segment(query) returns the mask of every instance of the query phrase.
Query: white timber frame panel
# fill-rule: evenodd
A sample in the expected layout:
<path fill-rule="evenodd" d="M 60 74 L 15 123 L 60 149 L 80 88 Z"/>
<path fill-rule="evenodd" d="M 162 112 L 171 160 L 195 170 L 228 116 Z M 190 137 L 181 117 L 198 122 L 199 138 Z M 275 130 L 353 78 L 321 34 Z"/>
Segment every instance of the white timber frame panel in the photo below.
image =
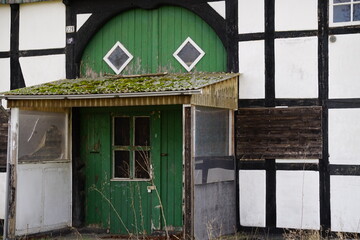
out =
<path fill-rule="evenodd" d="M 261 227 L 266 227 L 266 170 L 239 170 L 239 199 L 240 223 L 242 226 Z"/>
<path fill-rule="evenodd" d="M 209 5 L 221 16 L 225 19 L 226 19 L 226 6 L 225 1 L 218 1 L 214 2 L 208 2 Z"/>
<path fill-rule="evenodd" d="M 26 86 L 30 86 L 52 81 L 66 78 L 66 58 L 64 54 L 59 55 L 36 56 L 32 57 L 22 57 L 19 59 L 25 81 Z"/>
<path fill-rule="evenodd" d="M 276 184 L 277 214 L 277 227 L 284 228 L 311 229 L 320 230 L 320 211 L 319 188 L 319 173 L 315 171 L 277 171 L 276 176 L 277 179 Z"/>
<path fill-rule="evenodd" d="M 0 3 L 0 48 L 0 52 L 3 51 L 9 51 L 10 49 L 10 28 L 11 16 L 11 12 L 10 5 L 2 5 Z"/>
<path fill-rule="evenodd" d="M 360 176 L 331 176 L 330 181 L 331 191 L 330 189 L 331 200 L 330 198 L 331 208 L 331 230 L 337 232 L 360 232 L 360 194 L 358 194 L 360 191 Z"/>
<path fill-rule="evenodd" d="M 318 27 L 318 19 L 317 12 L 318 14 L 317 7 L 318 1 L 312 0 L 300 0 L 302 1 L 294 0 L 275 0 L 275 31 L 284 31 L 307 30 L 316 30 Z"/>
<path fill-rule="evenodd" d="M 66 9 L 64 4 L 60 1 L 56 0 L 56 1 L 25 4 L 20 4 L 20 15 L 19 38 L 19 49 L 22 50 L 45 49 L 64 48 L 66 40 L 65 25 L 66 27 Z"/>
<path fill-rule="evenodd" d="M 85 24 L 87 20 L 91 17 L 92 13 L 86 13 L 82 14 L 77 14 L 76 17 L 76 31 L 80 31 L 78 30 Z"/>
<path fill-rule="evenodd" d="M 264 20 L 265 10 L 264 0 L 239 0 L 238 3 L 238 30 L 240 34 L 247 33 L 265 32 L 264 25 Z"/>
<path fill-rule="evenodd" d="M 260 40 L 258 41 L 253 41 L 239 42 L 239 72 L 241 72 L 240 78 L 239 91 L 239 99 L 256 99 L 265 98 L 265 70 L 264 47 L 264 40 Z"/>
<path fill-rule="evenodd" d="M 329 160 L 330 164 L 347 164 L 360 165 L 360 156 L 359 158 L 360 150 L 359 146 L 360 138 L 360 108 L 355 109 L 330 109 L 329 112 Z"/>
<path fill-rule="evenodd" d="M 344 35 L 336 35 L 330 36 L 329 41 L 329 98 L 360 98 L 360 83 L 359 78 L 360 74 L 359 61 L 358 61 L 360 50 L 359 42 L 360 40 L 360 34 L 346 34 Z"/>
<path fill-rule="evenodd" d="M 0 71 L 1 75 L 0 82 L 0 92 L 9 91 L 10 89 L 10 58 L 0 58 Z M 1 100 L 1 105 L 5 107 L 5 100 Z"/>
<path fill-rule="evenodd" d="M 275 39 L 275 94 L 276 98 L 318 98 L 318 41 L 317 37 L 304 37 L 303 38 Z"/>

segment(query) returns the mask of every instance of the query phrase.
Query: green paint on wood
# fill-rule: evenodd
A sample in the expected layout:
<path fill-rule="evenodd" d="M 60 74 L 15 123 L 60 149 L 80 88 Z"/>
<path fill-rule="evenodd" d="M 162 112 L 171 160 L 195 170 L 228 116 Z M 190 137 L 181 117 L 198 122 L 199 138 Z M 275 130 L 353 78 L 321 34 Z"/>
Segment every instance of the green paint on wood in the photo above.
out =
<path fill-rule="evenodd" d="M 163 72 L 187 72 L 172 55 L 187 37 L 191 37 L 200 47 L 206 54 L 195 67 L 192 71 L 215 72 L 222 72 L 226 71 L 226 52 L 220 40 L 212 28 L 199 17 L 188 10 L 179 7 L 165 6 L 158 9 L 152 10 L 146 10 L 138 9 L 125 12 L 111 19 L 93 38 L 88 45 L 83 54 L 81 65 L 81 72 L 82 76 L 91 77 L 100 76 L 106 73 L 114 74 L 113 70 L 106 63 L 103 58 L 114 45 L 117 41 L 121 42 L 134 57 L 130 63 L 122 72 L 122 74 L 133 74 Z"/>
<path fill-rule="evenodd" d="M 109 229 L 111 233 L 122 234 L 149 234 L 154 231 L 166 229 L 163 219 L 160 204 L 164 210 L 167 228 L 171 230 L 181 230 L 182 226 L 182 176 L 183 172 L 182 165 L 182 106 L 170 106 L 168 107 L 143 107 L 121 108 L 89 108 L 81 110 L 81 138 L 83 142 L 81 156 L 86 166 L 86 201 L 85 205 L 86 213 L 86 225 Z M 111 137 L 111 119 L 113 115 L 142 116 L 150 116 L 151 130 L 151 160 L 153 167 L 153 181 L 111 181 L 112 174 Z M 153 184 L 156 186 L 160 200 L 155 191 L 148 193 L 147 188 Z"/>

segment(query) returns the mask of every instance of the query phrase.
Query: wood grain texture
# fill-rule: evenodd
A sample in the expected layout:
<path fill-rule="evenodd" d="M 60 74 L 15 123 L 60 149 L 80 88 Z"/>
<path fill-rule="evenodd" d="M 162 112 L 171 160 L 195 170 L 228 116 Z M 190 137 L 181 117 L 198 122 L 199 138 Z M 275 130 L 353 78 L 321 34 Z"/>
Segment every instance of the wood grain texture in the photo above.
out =
<path fill-rule="evenodd" d="M 322 157 L 323 138 L 322 133 L 322 107 L 294 107 L 292 108 L 240 108 L 237 115 L 236 138 L 237 136 L 236 149 L 237 159 L 321 159 Z"/>

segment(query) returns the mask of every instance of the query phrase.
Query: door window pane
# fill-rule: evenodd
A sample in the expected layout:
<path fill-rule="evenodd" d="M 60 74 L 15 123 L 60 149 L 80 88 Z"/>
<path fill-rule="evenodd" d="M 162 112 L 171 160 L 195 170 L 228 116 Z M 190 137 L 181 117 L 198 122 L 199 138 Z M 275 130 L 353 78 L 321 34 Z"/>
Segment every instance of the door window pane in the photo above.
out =
<path fill-rule="evenodd" d="M 150 177 L 150 152 L 148 151 L 136 151 L 135 154 L 135 178 L 140 178 L 149 179 Z"/>
<path fill-rule="evenodd" d="M 114 177 L 117 178 L 129 178 L 130 176 L 130 152 L 128 151 L 115 151 L 115 157 L 114 155 L 115 160 L 114 167 Z"/>
<path fill-rule="evenodd" d="M 126 146 L 130 145 L 130 118 L 128 117 L 116 117 L 114 120 L 114 144 L 118 146 Z"/>
<path fill-rule="evenodd" d="M 150 146 L 150 121 L 149 117 L 136 117 L 135 120 L 135 146 Z"/>

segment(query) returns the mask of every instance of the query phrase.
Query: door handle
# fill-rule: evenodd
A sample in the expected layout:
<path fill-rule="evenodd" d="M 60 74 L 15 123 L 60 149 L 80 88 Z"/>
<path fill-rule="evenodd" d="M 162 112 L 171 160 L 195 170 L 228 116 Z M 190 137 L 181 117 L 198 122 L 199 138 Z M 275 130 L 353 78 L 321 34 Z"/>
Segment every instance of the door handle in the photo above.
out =
<path fill-rule="evenodd" d="M 168 156 L 168 153 L 161 153 L 161 155 L 162 157 L 167 156 Z"/>
<path fill-rule="evenodd" d="M 147 189 L 148 193 L 152 193 L 151 192 L 156 189 L 156 186 L 152 185 L 148 186 L 147 185 Z"/>

